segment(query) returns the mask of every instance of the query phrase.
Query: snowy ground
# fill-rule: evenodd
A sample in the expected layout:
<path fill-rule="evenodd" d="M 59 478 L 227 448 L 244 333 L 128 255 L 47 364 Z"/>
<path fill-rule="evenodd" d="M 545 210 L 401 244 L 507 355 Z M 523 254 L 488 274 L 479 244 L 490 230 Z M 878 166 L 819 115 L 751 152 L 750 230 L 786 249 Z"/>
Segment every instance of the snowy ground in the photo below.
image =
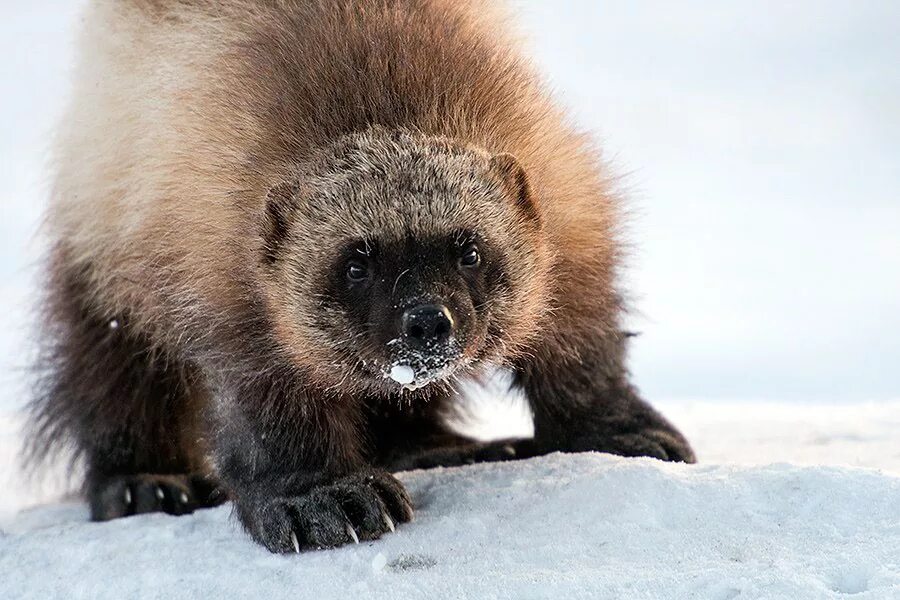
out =
<path fill-rule="evenodd" d="M 895 441 L 900 421 L 900 402 L 852 406 L 697 403 L 664 406 L 666 411 L 695 442 L 702 465 L 671 465 L 648 459 L 625 459 L 598 454 L 556 455 L 528 461 L 401 474 L 419 508 L 414 522 L 375 543 L 296 556 L 273 556 L 251 543 L 240 531 L 227 506 L 186 517 L 141 516 L 104 524 L 89 523 L 82 503 L 62 503 L 28 509 L 0 520 L 0 598 L 197 598 L 214 597 L 317 598 L 671 598 L 900 598 L 900 445 Z M 17 482 L 6 482 L 7 505 L 35 499 Z M 3 449 L 16 439 L 7 418 Z"/>

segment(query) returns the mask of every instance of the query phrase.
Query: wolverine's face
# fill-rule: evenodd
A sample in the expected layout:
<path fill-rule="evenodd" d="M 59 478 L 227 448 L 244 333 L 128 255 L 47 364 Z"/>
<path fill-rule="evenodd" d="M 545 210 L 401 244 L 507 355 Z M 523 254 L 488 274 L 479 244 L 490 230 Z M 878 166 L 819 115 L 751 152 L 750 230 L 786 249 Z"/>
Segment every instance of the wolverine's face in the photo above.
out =
<path fill-rule="evenodd" d="M 345 349 L 357 357 L 363 371 L 411 390 L 448 377 L 482 355 L 490 339 L 498 339 L 502 333 L 496 329 L 503 320 L 494 318 L 495 303 L 510 293 L 509 258 L 475 231 L 461 229 L 447 234 L 426 235 L 411 233 L 399 238 L 369 238 L 350 241 L 338 252 L 323 290 L 323 298 L 328 298 L 330 313 L 340 312 L 340 328 L 332 334 L 350 336 L 354 340 Z"/>
<path fill-rule="evenodd" d="M 422 136 L 380 131 L 350 138 L 321 159 L 278 200 L 268 228 L 281 236 L 270 236 L 267 251 L 274 272 L 288 289 L 285 342 L 303 346 L 321 381 L 338 387 L 349 384 L 386 391 L 415 390 L 462 375 L 484 359 L 502 360 L 525 343 L 545 302 L 543 278 L 546 267 L 539 217 L 522 168 L 508 155 L 495 157 Z"/>

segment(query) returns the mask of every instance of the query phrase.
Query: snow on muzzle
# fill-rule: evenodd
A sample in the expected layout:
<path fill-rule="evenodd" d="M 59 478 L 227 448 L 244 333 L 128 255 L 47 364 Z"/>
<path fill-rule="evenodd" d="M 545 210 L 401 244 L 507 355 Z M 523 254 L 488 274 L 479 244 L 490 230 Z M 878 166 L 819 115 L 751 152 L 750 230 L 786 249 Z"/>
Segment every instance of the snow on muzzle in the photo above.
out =
<path fill-rule="evenodd" d="M 421 346 L 411 346 L 402 338 L 397 338 L 387 343 L 392 348 L 392 358 L 390 363 L 383 372 L 384 377 L 392 379 L 405 390 L 415 390 L 423 387 L 435 381 L 446 379 L 455 371 L 463 354 L 463 348 L 454 336 L 440 343 L 431 343 Z"/>

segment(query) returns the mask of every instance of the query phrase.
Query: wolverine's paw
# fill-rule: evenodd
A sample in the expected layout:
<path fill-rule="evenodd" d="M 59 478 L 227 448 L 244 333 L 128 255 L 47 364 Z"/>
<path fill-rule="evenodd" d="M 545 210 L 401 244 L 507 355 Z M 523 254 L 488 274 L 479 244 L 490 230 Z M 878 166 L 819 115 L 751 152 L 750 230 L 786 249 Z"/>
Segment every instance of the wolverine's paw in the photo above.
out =
<path fill-rule="evenodd" d="M 395 524 L 411 521 L 413 511 L 411 501 L 402 484 L 387 472 L 374 470 L 355 474 L 315 488 L 302 495 L 257 501 L 236 499 L 238 513 L 245 527 L 254 539 L 275 553 L 298 552 L 304 550 L 330 548 L 350 543 L 380 538 L 385 532 L 394 531 Z"/>
<path fill-rule="evenodd" d="M 631 457 L 646 456 L 666 461 L 690 463 L 696 463 L 696 456 L 689 444 L 679 432 L 672 430 L 653 428 L 648 428 L 637 432 L 615 433 L 602 441 L 597 450 L 614 454 Z"/>
<path fill-rule="evenodd" d="M 90 487 L 89 500 L 92 520 L 103 521 L 133 515 L 154 512 L 163 512 L 174 515 L 188 514 L 199 508 L 211 507 L 222 503 L 227 497 L 216 481 L 201 475 L 182 475 L 137 474 L 131 475 L 107 477 L 99 480 Z"/>

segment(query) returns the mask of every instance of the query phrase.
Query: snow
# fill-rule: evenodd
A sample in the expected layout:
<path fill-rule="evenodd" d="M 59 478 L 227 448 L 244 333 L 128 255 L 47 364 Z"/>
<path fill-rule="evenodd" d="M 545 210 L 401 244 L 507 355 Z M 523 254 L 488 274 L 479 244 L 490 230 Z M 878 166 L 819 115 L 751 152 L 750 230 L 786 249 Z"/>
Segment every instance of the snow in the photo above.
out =
<path fill-rule="evenodd" d="M 98 524 L 87 521 L 87 507 L 78 502 L 60 502 L 5 514 L 0 527 L 0 598 L 67 598 L 248 597 L 325 599 L 364 595 L 368 598 L 797 598 L 900 598 L 900 446 L 895 442 L 900 418 L 900 402 L 839 406 L 691 402 L 663 406 L 694 442 L 702 463 L 692 466 L 596 454 L 552 455 L 532 460 L 400 473 L 417 507 L 416 519 L 378 541 L 332 550 L 286 556 L 271 555 L 244 536 L 228 505 L 182 517 L 147 515 Z M 0 419 L 0 469 L 5 473 L 16 438 L 14 418 Z M 13 498 L 5 509 L 37 499 L 21 481 L 0 482 Z M 482 407 L 481 416 L 506 414 L 523 426 L 514 401 Z"/>
<path fill-rule="evenodd" d="M 416 520 L 379 541 L 296 556 L 273 556 L 248 541 L 225 506 L 188 517 L 144 516 L 102 524 L 86 523 L 86 509 L 78 504 L 28 511 L 13 522 L 0 542 L 0 572 L 8 574 L 0 588 L 3 597 L 73 598 L 204 597 L 334 598 L 364 594 L 370 598 L 673 598 L 836 597 L 842 593 L 859 593 L 861 598 L 885 598 L 900 593 L 898 564 L 900 480 L 871 470 L 781 465 L 750 467 L 669 465 L 648 459 L 629 460 L 596 454 L 558 455 L 521 462 L 401 474 L 418 508 Z"/>
<path fill-rule="evenodd" d="M 390 374 L 390 378 L 400 384 L 411 384 L 414 380 L 415 374 L 412 368 L 406 365 L 396 365 L 391 368 Z"/>

